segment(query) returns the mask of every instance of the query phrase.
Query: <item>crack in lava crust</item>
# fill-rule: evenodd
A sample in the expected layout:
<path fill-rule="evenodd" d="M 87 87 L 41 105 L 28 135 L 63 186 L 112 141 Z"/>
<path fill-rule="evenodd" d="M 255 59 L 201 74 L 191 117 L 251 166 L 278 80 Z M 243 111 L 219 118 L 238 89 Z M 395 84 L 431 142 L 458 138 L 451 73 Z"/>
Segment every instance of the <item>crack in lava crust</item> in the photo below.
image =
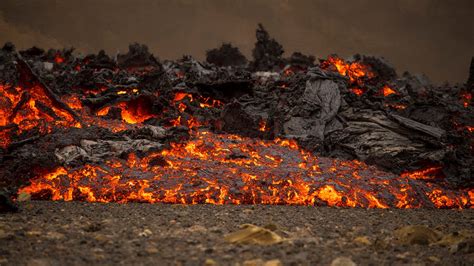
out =
<path fill-rule="evenodd" d="M 192 139 L 184 143 L 171 144 L 171 148 L 139 157 L 133 153 L 129 155 L 127 160 L 115 159 L 99 166 L 90 164 L 77 168 L 60 167 L 51 172 L 35 177 L 29 186 L 22 188 L 19 192 L 31 193 L 35 199 L 70 200 L 80 200 L 92 202 L 135 202 L 195 204 L 199 203 L 222 204 L 278 204 L 339 206 L 381 208 L 395 207 L 400 208 L 434 207 L 443 208 L 468 208 L 473 206 L 473 191 L 450 191 L 435 184 L 418 180 L 408 175 L 398 176 L 384 172 L 358 161 L 346 161 L 315 156 L 300 149 L 294 141 L 277 139 L 272 141 L 253 139 L 227 134 L 219 135 L 204 131 L 195 132 Z"/>

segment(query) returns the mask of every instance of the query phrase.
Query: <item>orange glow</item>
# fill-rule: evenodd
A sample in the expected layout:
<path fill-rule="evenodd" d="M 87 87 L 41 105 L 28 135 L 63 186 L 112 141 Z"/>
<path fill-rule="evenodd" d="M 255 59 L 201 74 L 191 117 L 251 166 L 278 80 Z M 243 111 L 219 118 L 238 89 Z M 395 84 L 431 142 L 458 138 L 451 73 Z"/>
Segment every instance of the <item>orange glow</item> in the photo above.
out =
<path fill-rule="evenodd" d="M 175 127 L 180 126 L 181 124 L 181 116 L 179 116 L 175 119 L 170 121 L 172 126 Z"/>
<path fill-rule="evenodd" d="M 200 108 L 212 108 L 221 107 L 224 105 L 221 101 L 213 99 L 209 97 L 198 96 L 196 100 L 193 95 L 188 93 L 181 92 L 177 92 L 174 97 L 173 99 L 173 103 L 175 104 L 182 101 L 186 98 L 188 98 L 189 102 L 197 102 Z M 179 103 L 179 108 L 182 113 L 186 108 L 184 107 L 187 106 L 183 103 Z"/>
<path fill-rule="evenodd" d="M 159 119 L 166 118 L 171 126 L 187 126 L 190 131 L 191 138 L 183 142 L 171 143 L 168 149 L 146 154 L 129 153 L 126 157 L 112 158 L 102 165 L 89 164 L 74 167 L 62 166 L 47 172 L 40 168 L 30 184 L 19 191 L 29 193 L 35 198 L 67 201 L 76 200 L 92 202 L 134 202 L 195 204 L 199 203 L 220 204 L 266 204 L 321 205 L 347 207 L 382 208 L 415 208 L 429 206 L 440 208 L 472 208 L 474 195 L 472 190 L 451 191 L 438 184 L 424 181 L 440 177 L 442 168 L 434 166 L 396 176 L 379 170 L 360 161 L 347 161 L 319 157 L 300 148 L 295 140 L 284 139 L 266 140 L 254 139 L 228 134 L 219 135 L 202 130 L 202 126 L 212 124 L 199 114 L 193 116 L 196 109 L 217 108 L 224 106 L 223 102 L 211 98 L 178 91 L 168 99 L 174 114 L 180 114 L 172 119 L 157 113 L 153 108 L 153 101 L 139 94 L 139 88 L 117 91 L 117 95 L 136 94 L 127 101 L 120 97 L 97 110 L 90 110 L 81 103 L 86 99 L 75 95 L 63 96 L 61 100 L 80 116 L 85 124 L 80 124 L 68 113 L 54 105 L 42 87 L 23 88 L 0 85 L 0 126 L 10 127 L 0 132 L 0 147 L 7 147 L 18 134 L 35 128 L 44 135 L 57 128 L 97 125 L 115 132 L 141 126 L 149 119 Z M 346 63 L 339 58 L 327 59 L 342 75 L 347 76 L 357 86 L 373 75 L 366 66 L 356 62 Z M 263 119 L 258 125 L 258 131 L 265 132 L 271 130 Z M 382 95 L 387 96 L 398 92 L 385 85 Z M 366 92 L 363 88 L 353 87 L 350 91 L 359 96 Z M 93 94 L 98 94 L 106 90 L 106 86 L 89 90 Z M 390 105 L 390 107 L 402 109 L 403 105 Z M 468 131 L 473 132 L 473 127 L 467 126 Z M 156 165 L 158 159 L 165 163 Z"/>
<path fill-rule="evenodd" d="M 147 120 L 151 118 L 156 117 L 156 115 L 152 114 L 148 108 L 148 104 L 143 103 L 138 97 L 138 99 L 125 102 L 119 102 L 113 106 L 120 109 L 120 113 L 123 121 L 129 124 L 133 124 L 142 123 Z M 105 106 L 96 112 L 97 116 L 106 116 L 109 112 L 111 106 Z"/>
<path fill-rule="evenodd" d="M 97 115 L 99 116 L 103 116 L 107 115 L 110 109 L 110 106 L 107 106 L 103 108 L 98 111 L 97 110 Z"/>
<path fill-rule="evenodd" d="M 294 72 L 291 68 L 287 68 L 289 69 L 284 70 L 284 75 L 286 76 L 290 76 L 294 74 Z"/>
<path fill-rule="evenodd" d="M 82 103 L 79 97 L 75 95 L 71 95 L 73 96 L 68 96 L 63 98 L 62 100 L 72 109 L 79 110 L 83 108 Z"/>
<path fill-rule="evenodd" d="M 46 95 L 42 87 L 36 86 L 26 90 L 19 87 L 13 87 L 6 85 L 0 85 L 0 126 L 16 125 L 18 129 L 17 134 L 36 128 L 43 134 L 49 133 L 54 126 L 60 126 L 73 127 L 77 124 L 73 117 L 68 113 L 56 107 Z M 1 143 L 2 147 L 6 147 L 10 143 L 11 139 L 10 135 L 4 132 L 2 135 L 3 139 Z M 79 104 L 77 100 L 70 98 L 72 106 Z"/>
<path fill-rule="evenodd" d="M 471 206 L 472 191 L 456 192 L 441 189 L 434 184 L 428 185 L 424 182 L 383 172 L 358 161 L 343 161 L 335 159 L 317 157 L 308 152 L 301 150 L 294 141 L 277 139 L 272 141 L 267 141 L 242 137 L 235 135 L 218 135 L 204 131 L 197 131 L 192 139 L 183 143 L 172 143 L 170 148 L 157 153 L 151 153 L 142 157 L 132 154 L 126 159 L 113 159 L 103 166 L 89 164 L 79 168 L 68 168 L 60 167 L 48 173 L 40 175 L 33 179 L 31 184 L 19 191 L 32 194 L 33 198 L 44 197 L 49 194 L 53 200 L 80 200 L 94 202 L 135 202 L 195 204 L 199 203 L 220 204 L 271 204 L 316 205 L 379 208 L 395 207 L 402 208 L 414 208 L 431 204 L 437 207 L 461 208 Z M 157 158 L 163 158 L 166 162 L 166 166 L 157 166 L 151 162 Z M 422 190 L 426 195 L 425 201 L 420 201 L 418 194 Z M 235 157 L 229 156 L 236 150 L 243 156 Z M 59 177 L 69 182 L 58 182 Z"/>
<path fill-rule="evenodd" d="M 184 103 L 179 103 L 178 108 L 178 109 L 181 113 L 185 111 L 187 107 Z"/>
<path fill-rule="evenodd" d="M 186 121 L 188 128 L 192 129 L 193 128 L 197 128 L 201 126 L 201 123 L 195 118 L 191 116 L 190 119 L 189 119 Z"/>
<path fill-rule="evenodd" d="M 191 100 L 192 102 L 192 95 L 187 93 L 181 92 L 179 92 L 175 94 L 173 101 L 175 102 L 183 100 L 185 97 L 189 97 Z"/>
<path fill-rule="evenodd" d="M 359 62 L 349 62 L 347 63 L 342 59 L 335 56 L 329 56 L 327 60 L 321 63 L 321 68 L 326 69 L 330 68 L 331 66 L 335 68 L 340 74 L 349 78 L 351 84 L 358 84 L 359 86 L 363 85 L 363 78 L 372 79 L 375 75 L 371 70 L 370 72 L 369 66 L 363 64 Z"/>
<path fill-rule="evenodd" d="M 463 92 L 462 91 L 461 96 L 463 103 L 463 105 L 465 108 L 469 107 L 470 103 L 471 105 L 472 98 L 472 94 L 469 92 Z"/>
<path fill-rule="evenodd" d="M 118 107 L 122 110 L 121 115 L 122 115 L 122 119 L 129 124 L 133 124 L 142 123 L 147 120 L 151 118 L 155 117 L 155 115 L 151 114 L 146 105 L 138 103 L 132 102 L 123 102 L 118 104 Z"/>
<path fill-rule="evenodd" d="M 58 55 L 55 56 L 54 61 L 56 64 L 60 64 L 64 63 L 65 59 L 58 54 Z"/>
<path fill-rule="evenodd" d="M 433 167 L 429 167 L 422 169 L 414 171 L 410 171 L 402 173 L 401 176 L 402 177 L 413 179 L 432 179 L 441 174 L 442 167 L 440 166 L 435 166 Z"/>
<path fill-rule="evenodd" d="M 358 96 L 361 96 L 364 92 L 362 89 L 358 88 L 351 88 L 350 90 L 355 94 Z"/>
<path fill-rule="evenodd" d="M 259 122 L 259 131 L 264 132 L 268 130 L 266 126 L 266 121 L 263 120 Z"/>
<path fill-rule="evenodd" d="M 384 106 L 389 107 L 396 109 L 402 110 L 407 108 L 407 106 L 403 104 L 395 104 L 388 103 L 384 104 Z"/>
<path fill-rule="evenodd" d="M 386 85 L 381 89 L 383 90 L 381 90 L 384 97 L 386 97 L 393 94 L 394 94 L 398 93 L 387 85 Z"/>

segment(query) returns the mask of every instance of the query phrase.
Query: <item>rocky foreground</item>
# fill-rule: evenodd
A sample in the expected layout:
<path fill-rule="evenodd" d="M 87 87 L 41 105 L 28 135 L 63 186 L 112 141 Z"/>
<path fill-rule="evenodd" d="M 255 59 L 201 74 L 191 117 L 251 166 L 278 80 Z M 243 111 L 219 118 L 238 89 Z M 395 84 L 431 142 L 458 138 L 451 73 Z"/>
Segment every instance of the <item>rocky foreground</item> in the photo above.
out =
<path fill-rule="evenodd" d="M 432 265 L 472 265 L 474 261 L 474 242 L 473 238 L 474 210 L 444 210 L 354 209 L 293 206 L 229 205 L 224 206 L 196 205 L 191 206 L 129 203 L 131 204 L 97 204 L 73 202 L 48 202 L 28 201 L 20 203 L 20 213 L 0 214 L 0 265 L 97 265 L 136 264 L 155 265 L 159 264 L 184 265 L 328 265 L 360 265 L 409 264 Z"/>

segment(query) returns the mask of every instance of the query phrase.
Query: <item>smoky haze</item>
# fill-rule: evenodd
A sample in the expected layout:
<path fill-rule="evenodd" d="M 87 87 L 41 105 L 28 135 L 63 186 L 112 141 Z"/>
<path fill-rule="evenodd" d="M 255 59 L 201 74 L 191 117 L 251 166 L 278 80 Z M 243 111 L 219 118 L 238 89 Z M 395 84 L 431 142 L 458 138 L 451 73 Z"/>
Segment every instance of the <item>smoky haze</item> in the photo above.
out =
<path fill-rule="evenodd" d="M 255 42 L 255 30 L 258 23 L 262 22 L 271 35 L 283 45 L 288 56 L 294 50 L 324 58 L 329 54 L 336 53 L 344 57 L 358 53 L 383 56 L 396 67 L 399 73 L 406 70 L 416 73 L 425 73 L 434 82 L 466 82 L 470 60 L 474 53 L 474 0 L 397 0 L 389 1 L 371 0 L 333 1 L 285 0 L 75 0 L 0 0 L 0 43 L 11 41 L 20 49 L 28 48 L 34 45 L 45 48 L 75 47 L 79 51 L 85 53 L 104 49 L 111 54 L 127 50 L 128 43 L 137 42 L 147 44 L 156 56 L 162 59 L 174 59 L 189 54 L 203 60 L 206 50 L 217 47 L 223 42 L 230 42 L 239 48 L 249 59 Z"/>

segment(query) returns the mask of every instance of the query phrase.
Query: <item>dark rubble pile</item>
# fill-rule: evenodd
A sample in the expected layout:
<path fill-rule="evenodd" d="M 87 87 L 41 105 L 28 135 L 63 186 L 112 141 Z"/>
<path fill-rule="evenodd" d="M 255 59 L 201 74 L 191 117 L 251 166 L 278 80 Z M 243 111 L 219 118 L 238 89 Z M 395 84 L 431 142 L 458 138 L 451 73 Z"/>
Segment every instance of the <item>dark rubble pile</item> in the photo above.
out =
<path fill-rule="evenodd" d="M 434 166 L 440 168 L 433 179 L 454 187 L 473 187 L 474 174 L 473 137 L 474 115 L 472 101 L 474 73 L 471 68 L 469 80 L 467 84 L 434 86 L 423 76 L 405 73 L 401 76 L 382 58 L 357 55 L 344 62 L 349 64 L 354 62 L 364 65 L 373 74 L 354 79 L 347 75 L 341 75 L 337 68 L 324 59 L 315 64 L 315 57 L 296 53 L 285 59 L 283 47 L 259 24 L 252 62 L 248 62 L 235 47 L 225 43 L 221 48 L 208 51 L 208 62 L 199 62 L 188 55 L 176 61 L 161 61 L 150 53 L 145 45 L 131 44 L 128 53 L 113 58 L 102 51 L 97 54 L 78 56 L 70 49 L 45 51 L 35 47 L 18 53 L 12 44 L 7 43 L 0 51 L 0 84 L 28 88 L 38 84 L 47 89 L 54 104 L 81 120 L 76 110 L 71 110 L 61 99 L 73 95 L 80 95 L 81 103 L 93 113 L 109 106 L 108 120 L 120 119 L 120 110 L 114 104 L 126 102 L 152 116 L 142 124 L 166 129 L 166 134 L 159 139 L 164 144 L 186 137 L 190 125 L 182 122 L 178 125 L 173 124 L 179 116 L 181 121 L 198 120 L 200 126 L 216 132 L 236 133 L 244 136 L 270 139 L 275 137 L 294 139 L 304 148 L 318 155 L 359 160 L 397 174 L 407 171 Z M 56 128 L 49 134 L 42 134 L 34 130 L 13 135 L 13 142 L 0 152 L 2 186 L 11 185 L 13 179 L 16 187 L 33 175 L 36 167 L 55 163 L 54 150 L 79 141 L 85 136 L 91 139 L 122 140 L 138 138 L 158 141 L 149 131 L 137 129 L 114 132 L 107 128 L 80 121 L 84 125 L 80 128 Z M 173 101 L 178 92 L 190 94 L 196 99 L 212 99 L 223 103 L 216 108 L 200 108 L 196 101 L 184 98 L 187 108 L 182 112 Z M 395 92 L 385 96 L 380 90 L 388 86 Z M 11 130 L 11 123 L 0 127 L 2 131 Z M 135 88 L 140 91 L 131 93 Z"/>

